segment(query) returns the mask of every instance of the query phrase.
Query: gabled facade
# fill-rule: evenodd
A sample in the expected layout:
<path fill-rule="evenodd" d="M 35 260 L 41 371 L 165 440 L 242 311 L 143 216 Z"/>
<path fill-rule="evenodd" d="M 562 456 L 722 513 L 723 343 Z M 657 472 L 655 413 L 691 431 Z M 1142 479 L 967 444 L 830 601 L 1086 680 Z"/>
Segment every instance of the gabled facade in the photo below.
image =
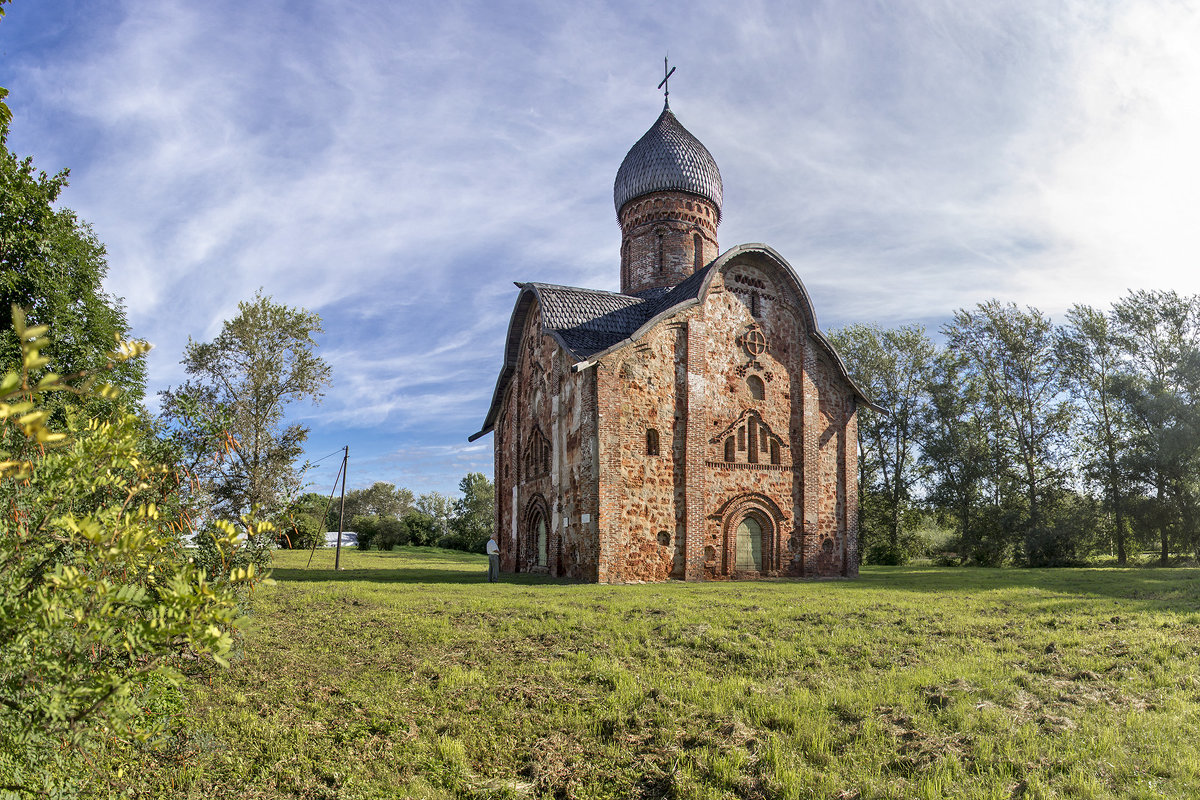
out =
<path fill-rule="evenodd" d="M 850 379 L 838 354 L 820 332 L 807 291 L 791 266 L 766 244 L 740 245 L 717 256 L 722 192 L 720 175 L 709 152 L 665 108 L 658 121 L 630 151 L 618 173 L 614 194 L 622 235 L 620 293 L 535 283 L 521 284 L 505 344 L 504 362 L 480 436 L 494 432 L 498 538 L 503 571 L 540 572 L 586 581 L 615 582 L 776 577 L 848 577 L 857 574 L 857 408 L 868 401 Z"/>

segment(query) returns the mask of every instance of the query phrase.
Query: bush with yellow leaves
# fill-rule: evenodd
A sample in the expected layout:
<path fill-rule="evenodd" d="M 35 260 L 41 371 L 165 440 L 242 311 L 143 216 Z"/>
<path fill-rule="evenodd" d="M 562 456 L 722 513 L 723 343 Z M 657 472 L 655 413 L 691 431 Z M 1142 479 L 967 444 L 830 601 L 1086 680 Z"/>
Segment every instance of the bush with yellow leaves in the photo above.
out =
<path fill-rule="evenodd" d="M 104 421 L 69 415 L 66 431 L 51 431 L 43 402 L 47 393 L 63 391 L 109 397 L 114 393 L 93 375 L 60 376 L 45 372 L 46 327 L 26 327 L 24 316 L 14 308 L 14 327 L 22 345 L 22 369 L 4 375 L 0 385 L 0 612 L 0 796 L 70 795 L 88 748 L 102 742 L 147 740 L 163 727 L 155 692 L 170 690 L 180 679 L 179 666 L 208 658 L 223 665 L 239 621 L 239 595 L 264 577 L 254 566 L 232 566 L 213 576 L 198 567 L 181 546 L 181 533 L 191 524 L 178 496 L 176 471 L 146 457 L 145 432 L 131 414 Z M 214 546 L 220 561 L 234 565 L 243 540 L 264 534 L 259 524 L 240 531 L 227 522 L 215 526 Z M 143 355 L 149 345 L 133 342 L 120 345 L 111 357 L 114 363 Z"/>

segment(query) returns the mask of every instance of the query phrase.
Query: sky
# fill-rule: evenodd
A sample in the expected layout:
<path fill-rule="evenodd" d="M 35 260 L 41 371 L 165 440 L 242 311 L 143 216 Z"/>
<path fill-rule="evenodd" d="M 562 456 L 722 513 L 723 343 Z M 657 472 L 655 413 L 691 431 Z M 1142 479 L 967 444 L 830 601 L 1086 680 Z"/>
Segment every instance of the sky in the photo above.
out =
<path fill-rule="evenodd" d="M 288 419 L 310 425 L 308 482 L 314 491 L 329 492 L 342 446 L 350 446 L 349 488 L 380 482 L 451 495 L 470 470 L 492 475 L 492 437 L 466 442 L 482 425 L 499 369 L 518 280 L 618 289 L 620 233 L 612 203 L 612 180 L 627 150 L 657 120 L 664 55 L 672 63 L 671 109 L 713 154 L 725 181 L 720 247 L 764 241 L 790 261 L 811 294 L 823 330 L 856 323 L 940 327 L 956 310 L 997 297 L 1059 316 L 1075 302 L 1105 306 L 1132 289 L 1200 290 L 1200 4 L 1175 0 L 958 0 L 645 3 L 367 0 L 105 0 L 14 0 L 0 24 L 0 84 L 10 89 L 10 149 L 49 172 L 70 167 L 72 183 L 59 200 L 91 223 L 108 250 L 107 292 L 122 298 L 135 336 L 150 340 L 149 395 L 186 379 L 179 361 L 188 340 L 210 341 L 256 290 L 321 315 L 320 353 L 333 367 L 333 382 L 319 405 L 293 404 Z"/>

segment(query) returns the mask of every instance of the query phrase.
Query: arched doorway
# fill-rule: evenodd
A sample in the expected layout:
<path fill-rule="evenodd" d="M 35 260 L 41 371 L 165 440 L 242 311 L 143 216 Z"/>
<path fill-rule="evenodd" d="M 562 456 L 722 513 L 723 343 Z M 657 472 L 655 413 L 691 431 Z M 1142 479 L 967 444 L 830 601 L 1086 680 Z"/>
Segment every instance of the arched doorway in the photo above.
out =
<path fill-rule="evenodd" d="M 549 570 L 551 545 L 547 509 L 544 501 L 539 494 L 531 500 L 526 508 L 523 541 L 520 548 L 527 569 L 531 571 L 542 570 Z"/>
<path fill-rule="evenodd" d="M 781 560 L 779 539 L 783 516 L 775 502 L 761 492 L 738 496 L 725 503 L 718 513 L 721 520 L 722 544 L 719 562 L 712 571 L 714 576 L 727 576 L 764 577 L 779 574 Z"/>
<path fill-rule="evenodd" d="M 763 527 L 759 520 L 753 515 L 746 515 L 739 524 L 736 530 L 735 541 L 735 569 L 739 572 L 763 572 Z"/>

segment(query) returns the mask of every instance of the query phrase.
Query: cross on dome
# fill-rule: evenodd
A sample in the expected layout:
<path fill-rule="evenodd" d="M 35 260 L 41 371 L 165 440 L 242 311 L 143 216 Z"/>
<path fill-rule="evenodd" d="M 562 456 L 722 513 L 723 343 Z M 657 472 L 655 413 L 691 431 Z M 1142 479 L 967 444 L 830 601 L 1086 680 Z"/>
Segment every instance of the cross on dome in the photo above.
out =
<path fill-rule="evenodd" d="M 672 74 L 675 72 L 676 68 L 672 66 L 668 71 L 668 58 L 664 56 L 664 71 L 665 75 L 663 80 L 659 83 L 657 88 L 664 89 L 664 107 L 669 109 L 669 88 L 668 81 Z"/>

